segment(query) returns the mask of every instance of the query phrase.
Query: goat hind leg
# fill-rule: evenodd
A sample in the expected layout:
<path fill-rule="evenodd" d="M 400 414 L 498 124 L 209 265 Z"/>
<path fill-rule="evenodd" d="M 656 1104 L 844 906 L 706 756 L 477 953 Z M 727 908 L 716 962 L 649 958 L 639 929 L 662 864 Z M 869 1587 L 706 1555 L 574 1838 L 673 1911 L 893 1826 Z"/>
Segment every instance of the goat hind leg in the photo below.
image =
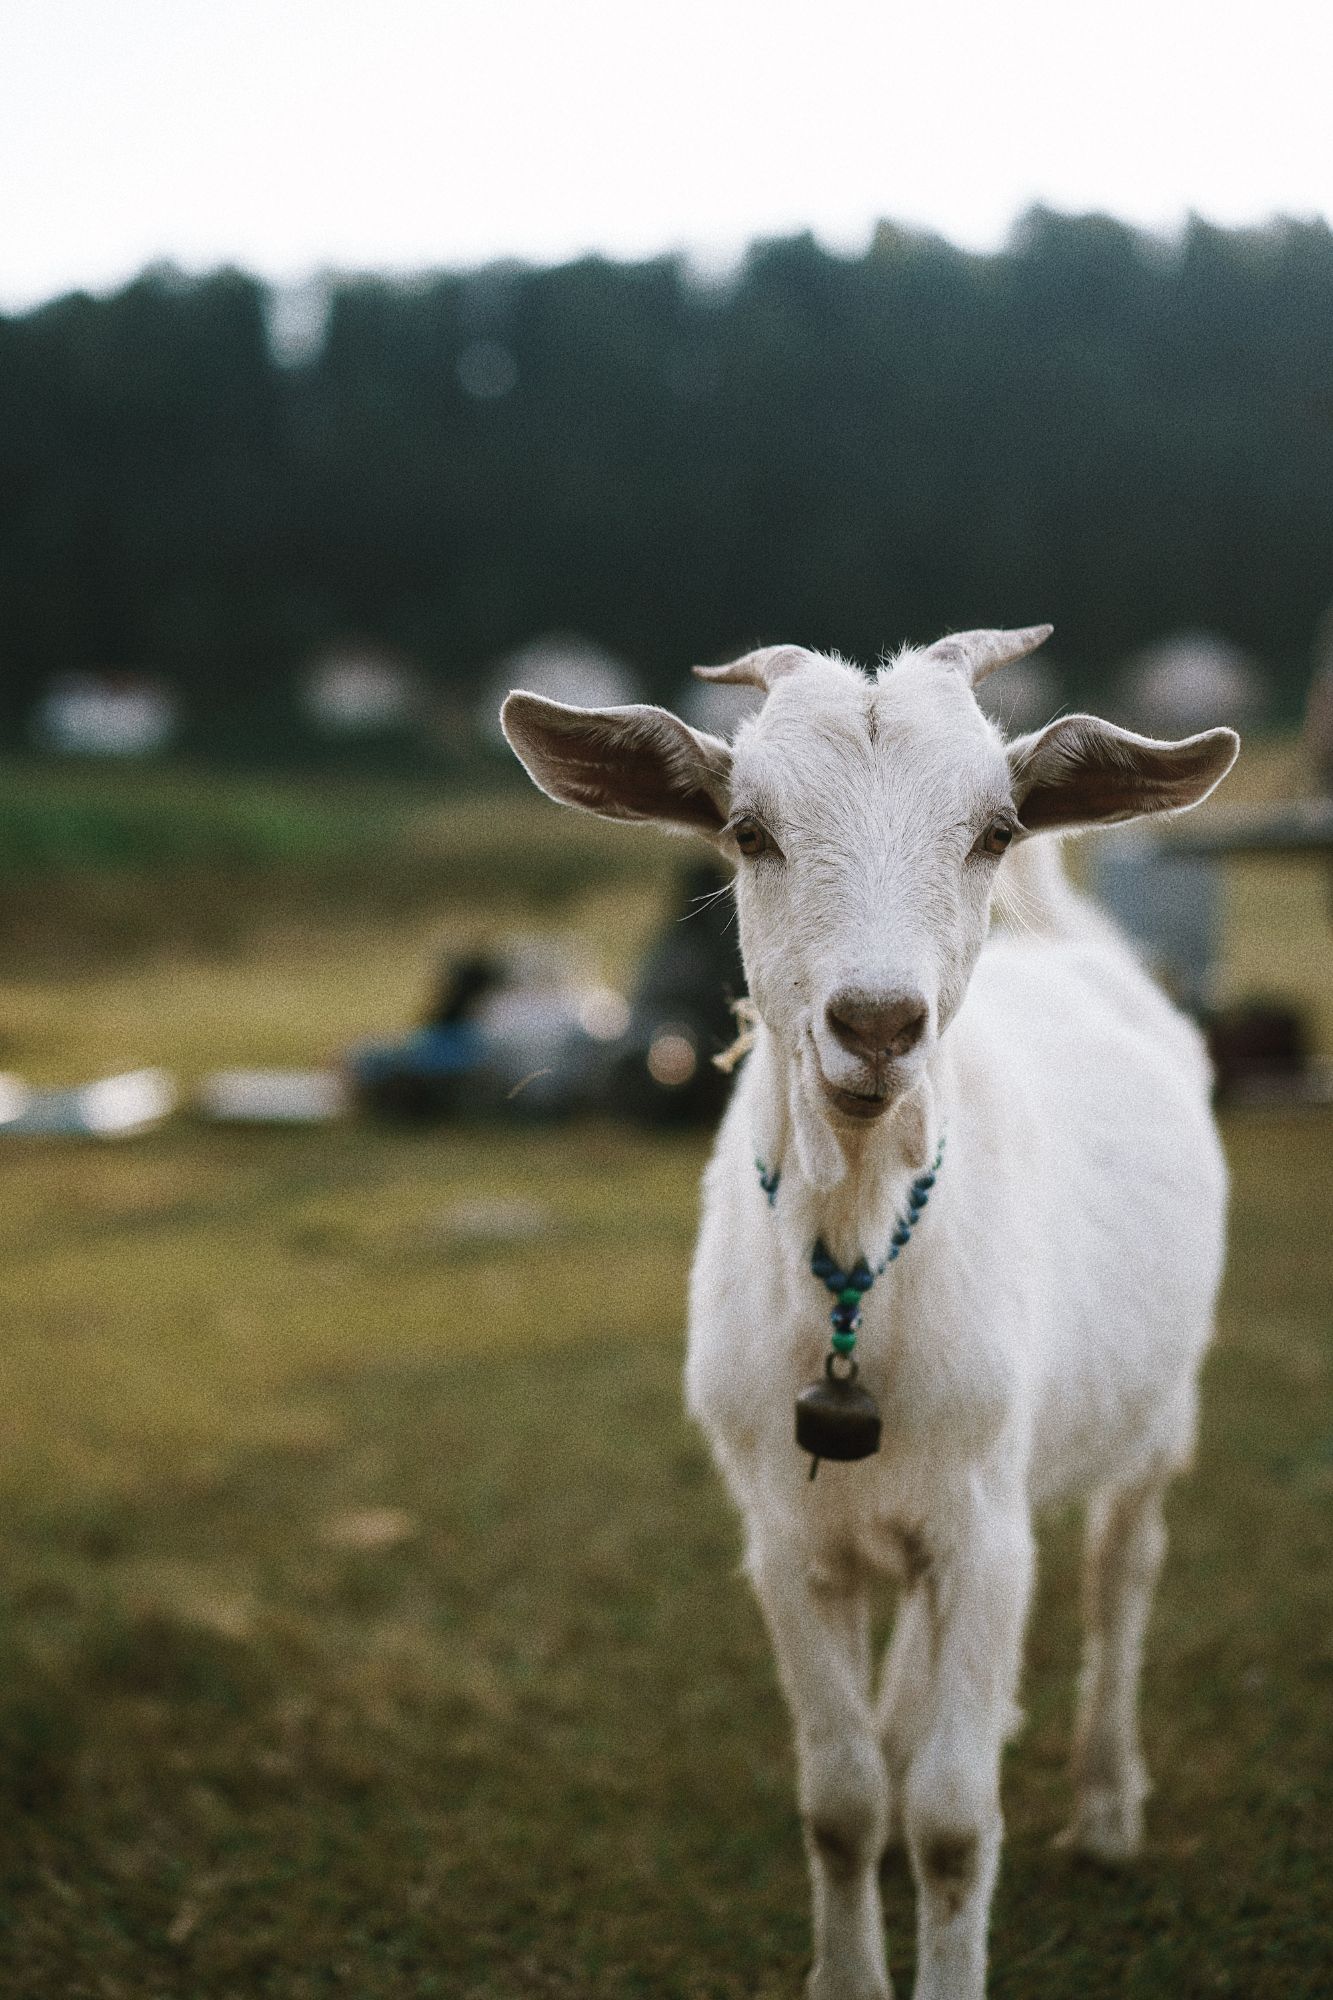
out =
<path fill-rule="evenodd" d="M 1075 1803 L 1072 1821 L 1059 1843 L 1110 1862 L 1130 1857 L 1141 1843 L 1144 1800 L 1149 1787 L 1138 1734 L 1138 1696 L 1146 1625 L 1165 1547 L 1162 1505 L 1168 1471 L 1159 1467 L 1134 1484 L 1096 1494 L 1088 1509 L 1084 1575 L 1085 1638 L 1072 1763 Z"/>

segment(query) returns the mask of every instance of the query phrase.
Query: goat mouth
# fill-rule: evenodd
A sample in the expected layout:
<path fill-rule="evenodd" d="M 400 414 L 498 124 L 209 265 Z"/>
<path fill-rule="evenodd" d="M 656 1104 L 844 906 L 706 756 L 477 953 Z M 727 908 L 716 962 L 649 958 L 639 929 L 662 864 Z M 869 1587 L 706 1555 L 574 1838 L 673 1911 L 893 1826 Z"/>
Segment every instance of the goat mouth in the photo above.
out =
<path fill-rule="evenodd" d="M 883 1115 L 890 1107 L 894 1097 L 887 1090 L 869 1093 L 853 1092 L 832 1084 L 820 1071 L 820 1080 L 825 1096 L 834 1107 L 844 1115 L 859 1121 L 872 1121 Z"/>
<path fill-rule="evenodd" d="M 900 1096 L 904 1081 L 898 1064 L 877 1065 L 862 1073 L 868 1080 L 869 1088 L 853 1089 L 830 1081 L 820 1057 L 818 1044 L 812 1030 L 806 1029 L 808 1063 L 812 1081 L 817 1080 L 819 1090 L 828 1106 L 844 1120 L 860 1123 L 873 1122 L 889 1111 Z"/>

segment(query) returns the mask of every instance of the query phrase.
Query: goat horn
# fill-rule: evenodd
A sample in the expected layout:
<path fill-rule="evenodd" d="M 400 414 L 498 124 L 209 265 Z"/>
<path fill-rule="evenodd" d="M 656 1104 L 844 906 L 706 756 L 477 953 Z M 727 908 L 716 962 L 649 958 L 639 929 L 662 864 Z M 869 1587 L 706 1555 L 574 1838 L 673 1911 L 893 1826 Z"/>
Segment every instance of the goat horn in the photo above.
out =
<path fill-rule="evenodd" d="M 1010 630 L 977 629 L 949 635 L 926 649 L 921 657 L 955 668 L 965 673 L 974 687 L 996 669 L 1021 659 L 1043 644 L 1053 631 L 1051 623 Z"/>
<path fill-rule="evenodd" d="M 778 681 L 796 671 L 817 657 L 807 649 L 793 645 L 777 645 L 753 651 L 729 663 L 715 666 L 695 666 L 691 671 L 702 680 L 715 683 L 733 683 L 755 686 L 769 693 Z"/>

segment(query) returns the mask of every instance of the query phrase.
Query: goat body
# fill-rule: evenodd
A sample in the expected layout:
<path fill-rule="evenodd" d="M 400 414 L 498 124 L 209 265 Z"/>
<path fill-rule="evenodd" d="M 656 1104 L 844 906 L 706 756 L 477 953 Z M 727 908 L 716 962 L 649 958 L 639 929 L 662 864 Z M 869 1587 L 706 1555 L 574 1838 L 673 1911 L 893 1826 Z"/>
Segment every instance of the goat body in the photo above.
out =
<path fill-rule="evenodd" d="M 1086 1499 L 1088 1628 L 1075 1744 L 1072 1843 L 1105 1858 L 1128 1856 L 1139 1842 L 1146 1780 L 1137 1740 L 1137 1686 L 1149 1601 L 1163 1551 L 1162 1490 L 1192 1449 L 1198 1368 L 1209 1337 L 1223 1251 L 1225 1182 L 1202 1047 L 1108 924 L 1067 885 L 1051 842 L 1009 843 L 1029 831 L 1182 806 L 1212 788 L 1236 753 L 1229 731 L 1166 747 L 1075 717 L 1007 750 L 976 709 L 969 686 L 1015 636 L 979 633 L 903 659 L 870 685 L 841 665 L 787 648 L 722 671 L 763 681 L 770 700 L 730 751 L 676 723 L 570 722 L 510 703 L 510 738 L 546 790 L 616 816 L 670 818 L 740 846 L 738 906 L 758 1026 L 705 1178 L 702 1225 L 691 1283 L 687 1394 L 744 1519 L 748 1562 L 793 1718 L 814 1904 L 813 2000 L 884 2000 L 889 1991 L 877 1872 L 887 1842 L 904 1839 L 918 1887 L 918 2000 L 980 2000 L 1000 1840 L 999 1755 L 1017 1720 L 1015 1695 L 1033 1571 L 1032 1512 L 1047 1501 Z M 809 1268 L 819 1238 L 842 1267 L 882 1258 L 908 1190 L 944 1140 L 943 1165 L 912 1241 L 863 1297 L 857 1364 L 883 1415 L 882 1450 L 862 1463 L 824 1463 L 815 1481 L 793 1442 L 793 1396 L 820 1371 L 829 1343 L 829 1298 Z M 869 1649 L 870 1591 L 886 1578 L 901 1588 L 893 1640 L 876 1686 Z M 643 771 L 648 730 L 661 734 L 650 780 Z M 781 1176 L 771 1203 L 755 1164 Z M 911 1019 L 909 1037 L 872 1024 Z"/>
<path fill-rule="evenodd" d="M 1032 1564 L 1029 1518 L 1035 1505 L 1082 1495 L 1092 1500 L 1088 1601 L 1095 1610 L 1080 1722 L 1074 1840 L 1105 1858 L 1131 1853 L 1139 1838 L 1144 1779 L 1133 1720 L 1140 1645 L 1161 1542 L 1160 1491 L 1191 1450 L 1198 1365 L 1209 1337 L 1222 1251 L 1225 1174 L 1210 1115 L 1204 1052 L 1116 938 L 1074 934 L 1004 937 L 985 947 L 966 999 L 931 1065 L 932 1124 L 876 1159 L 873 1189 L 845 1187 L 831 1203 L 786 1173 L 771 1207 L 756 1180 L 753 1135 L 780 1123 L 787 1086 L 781 1052 L 763 1030 L 742 1074 L 709 1169 L 692 1285 L 687 1393 L 747 1523 L 749 1569 L 767 1616 L 802 1741 L 802 1800 L 827 1937 L 819 1992 L 882 1993 L 874 1876 L 887 1837 L 905 1832 L 921 1890 L 921 1991 L 942 1996 L 981 1990 L 985 1910 L 998 1852 L 997 1752 L 1016 1721 L 1013 1699 Z M 885 1419 L 881 1454 L 861 1464 L 824 1464 L 814 1484 L 792 1446 L 792 1388 L 818 1375 L 828 1343 L 827 1297 L 809 1274 L 810 1245 L 821 1234 L 843 1264 L 885 1245 L 891 1217 L 943 1131 L 946 1156 L 927 1213 L 902 1256 L 864 1298 L 859 1368 Z M 886 1576 L 906 1591 L 878 1703 L 872 1700 L 866 1651 L 869 1588 Z M 961 1656 L 945 1680 L 951 1633 Z"/>

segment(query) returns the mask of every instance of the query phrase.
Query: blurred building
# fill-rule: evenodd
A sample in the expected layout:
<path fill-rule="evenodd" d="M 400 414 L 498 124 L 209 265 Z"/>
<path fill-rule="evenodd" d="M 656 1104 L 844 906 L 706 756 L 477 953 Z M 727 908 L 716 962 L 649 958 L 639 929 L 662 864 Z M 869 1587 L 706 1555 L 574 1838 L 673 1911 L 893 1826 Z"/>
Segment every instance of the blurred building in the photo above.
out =
<path fill-rule="evenodd" d="M 336 281 L 332 272 L 315 272 L 294 284 L 269 286 L 265 295 L 265 321 L 270 353 L 280 367 L 302 367 L 317 361 L 323 349 L 333 302 Z"/>
<path fill-rule="evenodd" d="M 414 668 L 392 654 L 373 649 L 347 646 L 332 651 L 309 669 L 301 691 L 301 706 L 308 720 L 321 735 L 346 739 L 383 735 L 411 728 L 418 716 L 421 699 L 420 678 Z"/>
<path fill-rule="evenodd" d="M 151 676 L 78 672 L 59 675 L 50 685 L 33 716 L 33 734 L 42 747 L 67 755 L 132 757 L 150 755 L 166 747 L 175 735 L 177 724 L 177 698 L 165 682 Z"/>
<path fill-rule="evenodd" d="M 1131 657 L 1121 673 L 1116 710 L 1120 720 L 1145 733 L 1165 737 L 1185 735 L 1221 724 L 1237 727 L 1250 726 L 1262 716 L 1266 700 L 1266 686 L 1262 669 L 1252 656 L 1215 634 L 1188 632 L 1168 637 Z"/>
<path fill-rule="evenodd" d="M 478 734 L 492 743 L 503 740 L 498 715 L 505 696 L 517 687 L 572 706 L 598 707 L 622 705 L 642 699 L 642 688 L 630 667 L 593 642 L 574 635 L 554 634 L 539 638 L 503 657 L 485 676 L 485 692 L 475 711 L 474 720 Z"/>

